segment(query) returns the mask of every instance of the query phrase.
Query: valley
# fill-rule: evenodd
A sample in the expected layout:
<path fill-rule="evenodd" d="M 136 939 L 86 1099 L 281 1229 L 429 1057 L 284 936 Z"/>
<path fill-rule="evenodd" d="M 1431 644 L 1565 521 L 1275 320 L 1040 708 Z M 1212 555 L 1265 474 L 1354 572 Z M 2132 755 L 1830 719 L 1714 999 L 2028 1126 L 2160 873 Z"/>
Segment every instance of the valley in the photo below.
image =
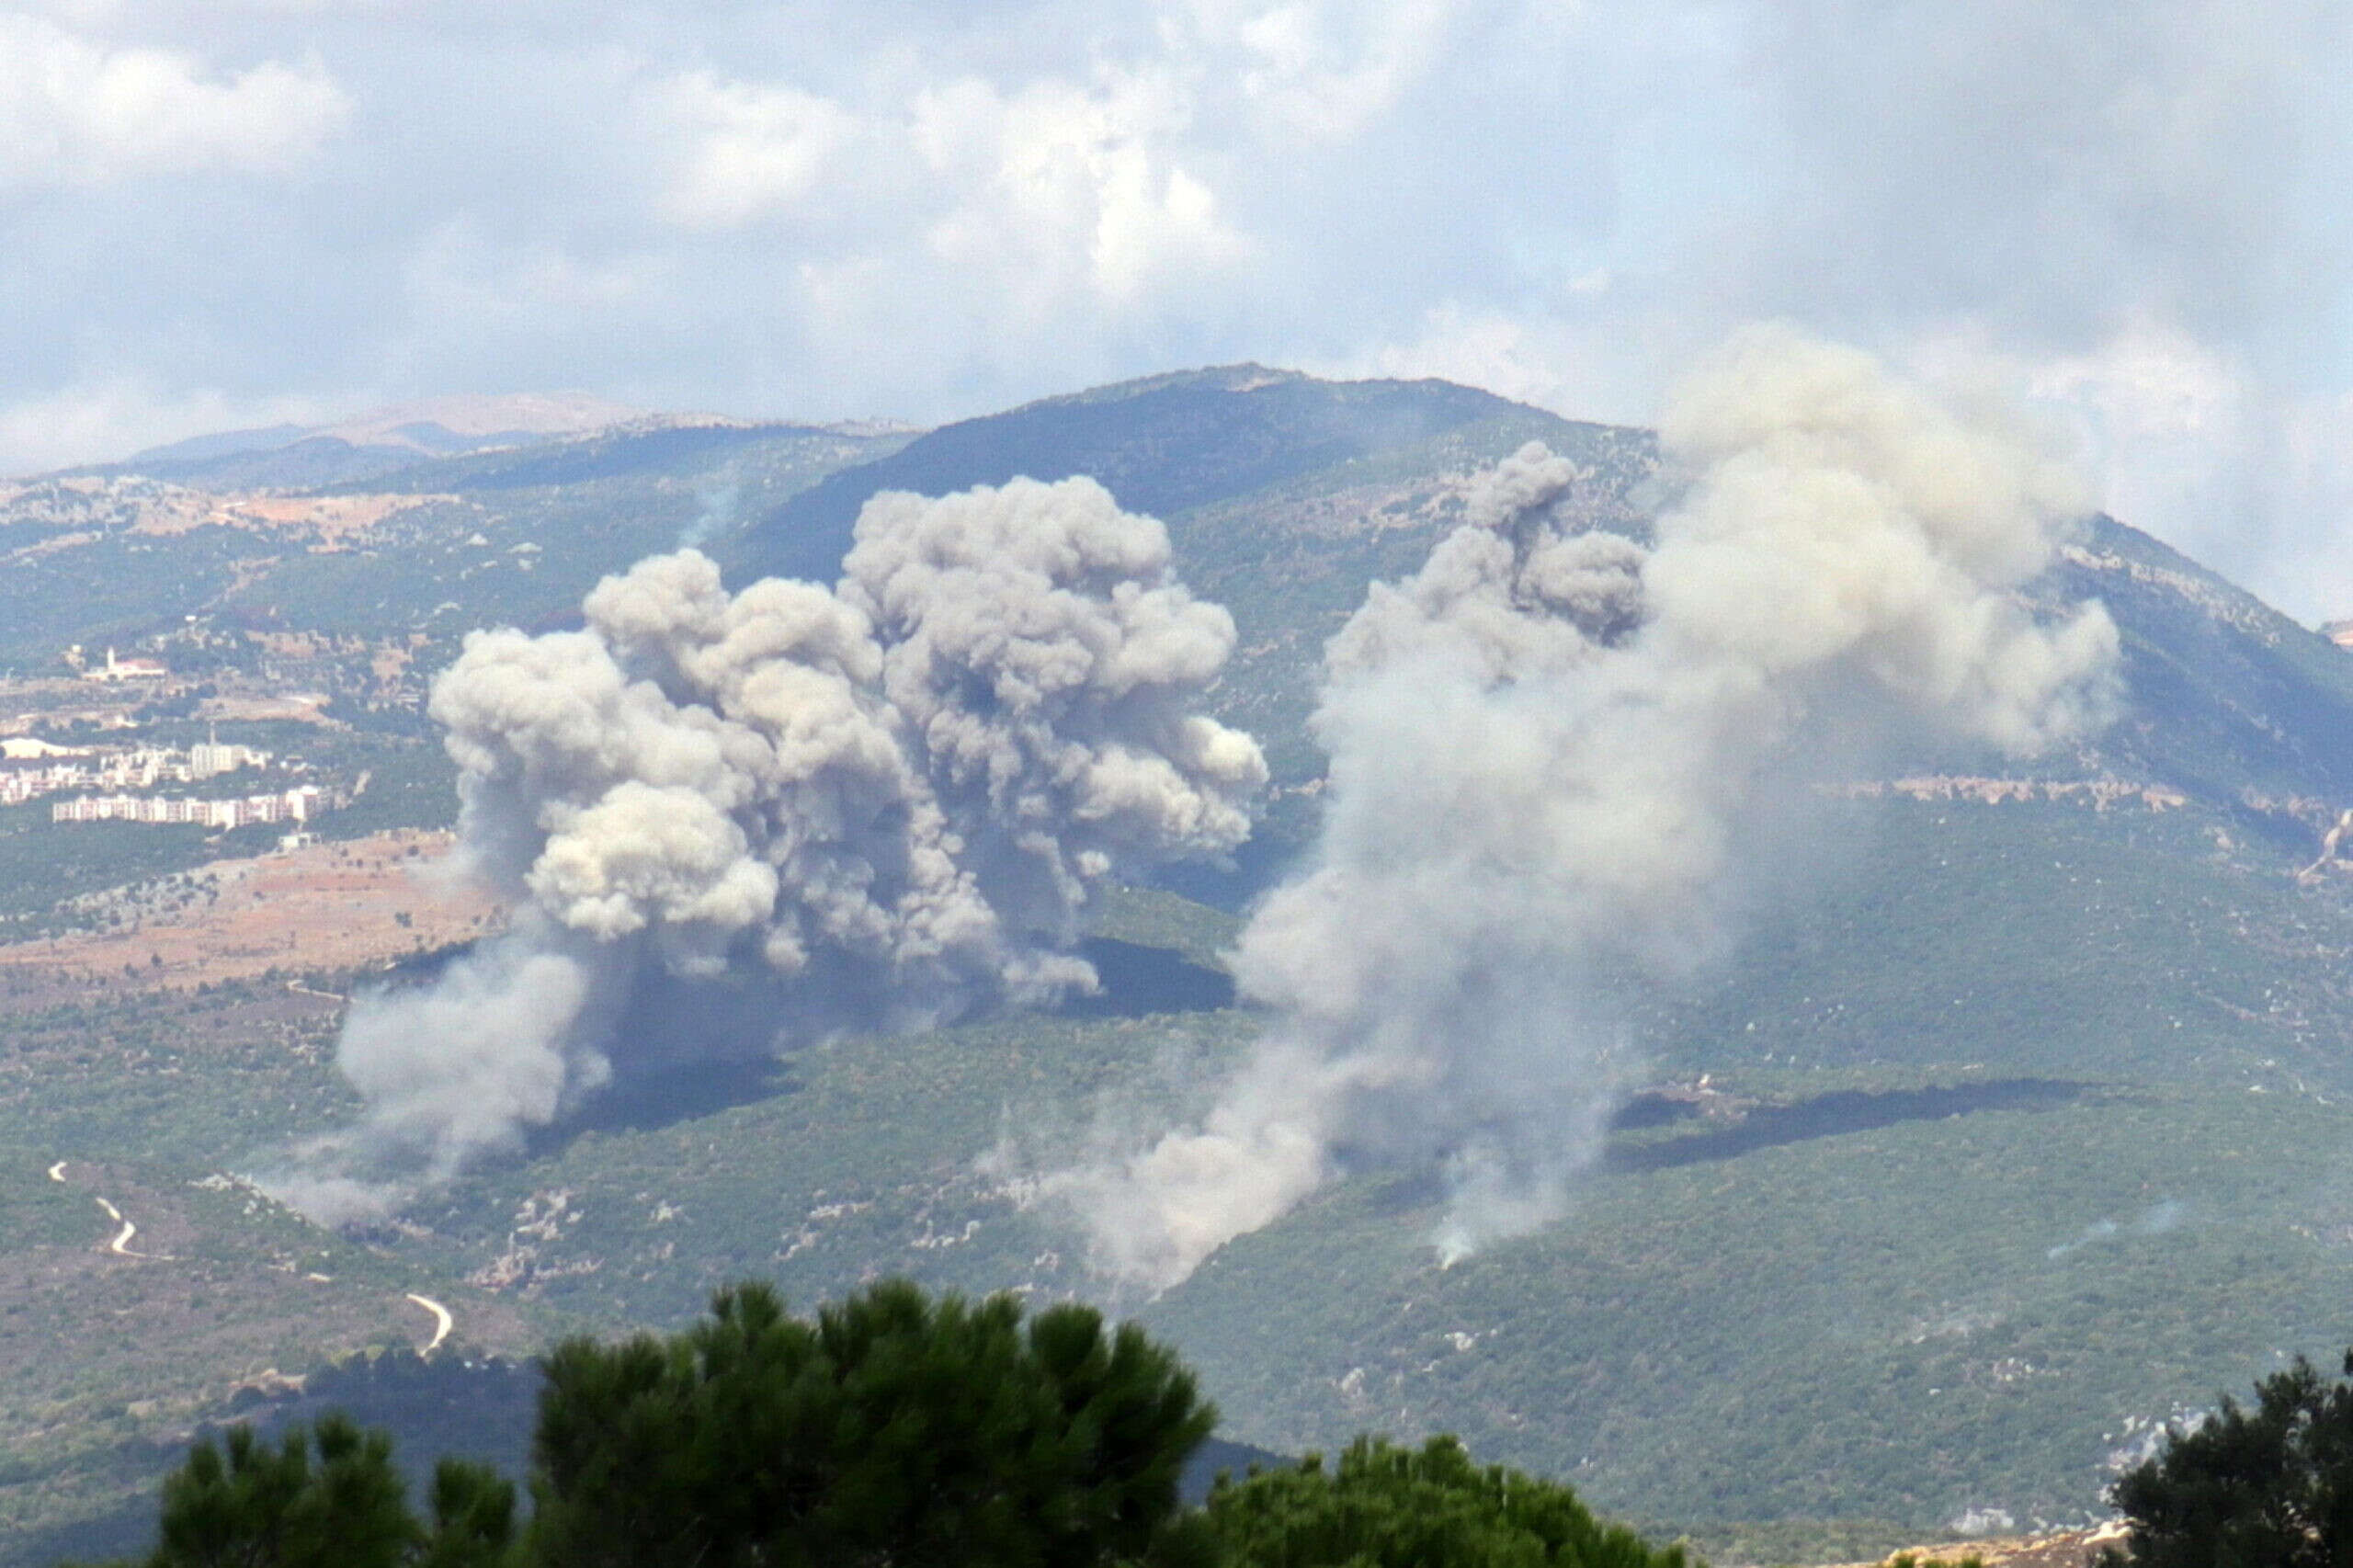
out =
<path fill-rule="evenodd" d="M 0 1146 L 18 1153 L 0 1197 L 0 1560 L 30 1563 L 132 1541 L 154 1479 L 200 1422 L 305 1407 L 292 1380 L 358 1353 L 434 1349 L 449 1408 L 511 1406 L 519 1359 L 566 1332 L 678 1325 L 729 1279 L 772 1278 L 801 1307 L 888 1273 L 942 1288 L 1108 1301 L 1180 1348 L 1224 1414 L 1221 1435 L 1283 1452 L 1335 1449 L 1358 1430 L 1460 1433 L 1476 1455 L 1568 1479 L 1597 1506 L 1731 1562 L 1858 1558 L 1950 1537 L 2095 1523 L 2105 1482 L 2163 1425 L 2302 1353 L 2332 1358 L 2353 1333 L 2353 888 L 2322 842 L 2353 793 L 2353 656 L 2116 521 L 2098 519 L 2034 594 L 2102 598 L 2121 627 L 2128 703 L 2109 732 L 2030 764 L 1926 739 L 1829 760 L 1736 895 L 1739 939 L 1672 981 L 1604 975 L 1623 1071 L 1617 1105 L 1558 1221 L 1442 1263 L 1443 1174 L 1341 1149 L 1341 1177 L 1156 1296 L 1092 1268 L 1083 1232 L 1038 1177 L 1112 1131 L 1196 1114 L 1267 1026 L 1225 972 L 1243 915 L 1312 841 L 1324 789 L 1313 661 L 1371 581 L 1409 574 L 1460 514 L 1468 474 L 1538 437 L 1579 463 L 1573 506 L 1585 524 L 1638 533 L 1656 503 L 1651 440 L 1433 382 L 1332 383 L 1248 368 L 1116 387 L 934 432 L 852 437 L 775 426 L 615 433 L 419 461 L 410 470 L 200 505 L 115 476 L 114 511 L 0 510 L 32 537 L 3 577 L 28 734 L 78 739 L 93 684 L 34 664 L 76 643 L 197 668 L 191 614 L 222 663 L 186 714 L 144 711 L 142 733 L 194 740 L 194 726 L 372 779 L 295 848 L 180 824 L 50 823 L 45 801 L 0 808 Z M 598 577 L 692 535 L 744 582 L 763 570 L 832 578 L 859 501 L 892 483 L 937 494 L 1015 474 L 1101 473 L 1123 503 L 1165 520 L 1188 584 L 1237 621 L 1214 711 L 1263 740 L 1273 775 L 1259 835 L 1227 863 L 1112 890 L 1086 913 L 1104 993 L 898 1035 L 851 1031 L 778 1057 L 648 1065 L 380 1222 L 313 1227 L 251 1185 L 301 1142 L 349 1124 L 359 1104 L 333 1058 L 354 994 L 415 985 L 506 920 L 500 899 L 441 873 L 458 803 L 423 693 L 472 626 L 564 627 Z M 309 721 L 211 714 L 323 692 Z"/>

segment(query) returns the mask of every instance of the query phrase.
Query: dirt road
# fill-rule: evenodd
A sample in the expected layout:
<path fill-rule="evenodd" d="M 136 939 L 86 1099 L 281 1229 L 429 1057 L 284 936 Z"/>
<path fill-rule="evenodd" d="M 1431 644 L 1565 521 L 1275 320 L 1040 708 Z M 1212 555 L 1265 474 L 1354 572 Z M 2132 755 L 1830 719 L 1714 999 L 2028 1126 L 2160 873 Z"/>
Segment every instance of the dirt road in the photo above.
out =
<path fill-rule="evenodd" d="M 434 1315 L 437 1324 L 435 1334 L 420 1353 L 428 1355 L 446 1340 L 453 1327 L 453 1316 L 444 1305 L 430 1298 L 417 1293 L 406 1293 L 406 1300 L 426 1310 Z"/>

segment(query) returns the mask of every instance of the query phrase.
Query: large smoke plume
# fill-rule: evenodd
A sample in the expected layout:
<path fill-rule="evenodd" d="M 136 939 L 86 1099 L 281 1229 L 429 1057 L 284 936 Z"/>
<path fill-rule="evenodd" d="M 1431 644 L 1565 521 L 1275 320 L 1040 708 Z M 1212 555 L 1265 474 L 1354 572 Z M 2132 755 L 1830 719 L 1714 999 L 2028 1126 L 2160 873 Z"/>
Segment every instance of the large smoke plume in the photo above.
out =
<path fill-rule="evenodd" d="M 1453 1194 L 1438 1244 L 1449 1257 L 1555 1217 L 1630 1068 L 1600 997 L 1606 975 L 1681 970 L 1722 943 L 1772 801 L 1831 730 L 1898 719 L 2026 754 L 2099 722 L 2113 695 L 2117 631 L 2097 604 L 2039 619 L 2018 597 L 2086 501 L 2072 474 L 2016 426 L 1893 382 L 1869 356 L 1763 327 L 1738 336 L 1675 397 L 1660 429 L 1669 480 L 1680 486 L 1647 548 L 1612 533 L 1572 531 L 1555 510 L 1579 476 L 1570 462 L 1531 445 L 1483 479 L 1461 524 L 1409 582 L 1375 587 L 1331 647 L 1314 731 L 1331 758 L 1326 821 L 1313 864 L 1263 903 L 1238 947 L 1240 986 L 1277 1020 L 1202 1122 L 1050 1181 L 1089 1221 L 1100 1265 L 1131 1282 L 1168 1286 L 1229 1239 L 1271 1221 L 1352 1161 L 1442 1162 Z"/>
<path fill-rule="evenodd" d="M 1121 511 L 1097 483 L 1078 478 L 1050 485 L 1024 480 L 937 499 L 886 493 L 866 506 L 837 587 L 766 579 L 731 596 L 711 562 L 691 550 L 647 560 L 592 591 L 579 632 L 479 631 L 435 685 L 430 706 L 460 771 L 464 858 L 516 902 L 511 928 L 424 988 L 363 996 L 352 1006 L 337 1062 L 369 1104 L 363 1124 L 309 1150 L 277 1188 L 314 1215 L 336 1220 L 377 1210 L 556 1119 L 620 1070 L 682 1058 L 770 1051 L 848 1028 L 924 1028 L 988 999 L 1040 1004 L 1096 983 L 1072 948 L 1090 885 L 1119 869 L 1228 851 L 1248 835 L 1248 801 L 1267 775 L 1256 744 L 1195 710 L 1233 644 L 1232 618 L 1177 582 L 1162 525 Z"/>

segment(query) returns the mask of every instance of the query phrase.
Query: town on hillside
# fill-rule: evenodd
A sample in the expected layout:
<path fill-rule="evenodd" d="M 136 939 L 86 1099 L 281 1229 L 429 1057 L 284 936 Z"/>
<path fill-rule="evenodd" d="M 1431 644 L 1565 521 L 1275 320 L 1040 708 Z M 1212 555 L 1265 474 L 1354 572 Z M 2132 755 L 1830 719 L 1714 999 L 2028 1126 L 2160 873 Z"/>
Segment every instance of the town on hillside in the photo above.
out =
<path fill-rule="evenodd" d="M 322 815 L 346 806 L 367 786 L 368 775 L 221 734 L 222 722 L 284 726 L 290 721 L 322 734 L 333 728 L 326 698 L 292 687 L 266 670 L 224 680 L 221 672 L 178 673 L 164 658 L 108 647 L 92 656 L 76 645 L 61 655 L 68 675 L 0 679 L 0 809 L 46 804 L 45 820 L 53 825 L 114 822 L 147 824 L 191 824 L 220 831 L 266 823 L 301 831 Z M 187 736 L 199 719 L 206 721 L 201 739 Z"/>

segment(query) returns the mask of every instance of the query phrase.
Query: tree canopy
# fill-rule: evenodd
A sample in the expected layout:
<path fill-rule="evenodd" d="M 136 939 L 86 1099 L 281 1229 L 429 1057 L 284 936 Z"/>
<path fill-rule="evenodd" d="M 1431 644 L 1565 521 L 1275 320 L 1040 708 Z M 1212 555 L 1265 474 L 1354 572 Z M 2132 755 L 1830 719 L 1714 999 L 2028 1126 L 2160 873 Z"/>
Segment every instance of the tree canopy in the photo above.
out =
<path fill-rule="evenodd" d="M 2253 1410 L 2225 1397 L 2212 1417 L 2196 1425 L 2171 1428 L 2159 1452 L 2116 1481 L 2110 1498 L 2129 1524 L 2125 1550 L 2104 1552 L 2103 1568 L 2325 1568 L 2353 1561 L 2353 1350 L 2343 1362 L 2344 1380 L 2327 1381 L 2304 1358 L 2258 1382 Z"/>
<path fill-rule="evenodd" d="M 907 1282 L 883 1282 L 801 1320 L 764 1284 L 722 1290 L 709 1316 L 677 1335 L 564 1341 L 545 1361 L 532 1462 L 530 1520 L 518 1521 L 517 1488 L 485 1467 L 445 1459 L 435 1473 L 423 1518 L 411 1512 L 388 1438 L 335 1414 L 268 1444 L 245 1426 L 199 1441 L 165 1487 L 157 1568 L 1682 1568 L 1683 1555 L 1595 1520 L 1568 1487 L 1472 1461 L 1450 1437 L 1414 1450 L 1360 1438 L 1328 1473 L 1319 1459 L 1218 1483 L 1203 1509 L 1183 1506 L 1180 1473 L 1216 1420 L 1178 1358 L 1131 1324 L 1109 1328 L 1093 1309 L 1065 1303 L 1029 1315 L 1016 1298 L 932 1298 Z"/>
<path fill-rule="evenodd" d="M 1255 1568 L 1684 1568 L 1679 1547 L 1653 1548 L 1629 1529 L 1599 1523 L 1567 1486 L 1498 1466 L 1477 1467 L 1456 1438 L 1438 1436 L 1415 1450 L 1361 1437 L 1340 1456 L 1336 1471 L 1326 1471 L 1319 1456 L 1236 1483 L 1222 1480 L 1205 1506 L 1207 1520 L 1223 1560 Z"/>
<path fill-rule="evenodd" d="M 1068 1568 L 1143 1556 L 1178 1510 L 1180 1470 L 1216 1419 L 1177 1359 L 1130 1324 L 1109 1333 L 1093 1309 L 1057 1305 L 1023 1323 L 1019 1302 L 1003 1295 L 974 1305 L 892 1281 L 822 1310 L 813 1323 L 790 1318 L 770 1289 L 754 1284 L 720 1292 L 710 1319 L 668 1341 L 643 1336 L 615 1346 L 575 1338 L 551 1356 L 536 1450 L 539 1541 L 551 1561 L 586 1565 L 1008 1563 Z"/>
<path fill-rule="evenodd" d="M 233 1426 L 221 1442 L 201 1438 L 165 1485 L 157 1546 L 150 1568 L 487 1568 L 506 1555 L 514 1538 L 516 1493 L 512 1483 L 478 1466 L 445 1458 L 436 1469 L 427 1523 L 411 1513 L 388 1437 L 331 1415 L 312 1429 L 292 1428 L 275 1448 L 261 1442 L 249 1426 Z"/>

